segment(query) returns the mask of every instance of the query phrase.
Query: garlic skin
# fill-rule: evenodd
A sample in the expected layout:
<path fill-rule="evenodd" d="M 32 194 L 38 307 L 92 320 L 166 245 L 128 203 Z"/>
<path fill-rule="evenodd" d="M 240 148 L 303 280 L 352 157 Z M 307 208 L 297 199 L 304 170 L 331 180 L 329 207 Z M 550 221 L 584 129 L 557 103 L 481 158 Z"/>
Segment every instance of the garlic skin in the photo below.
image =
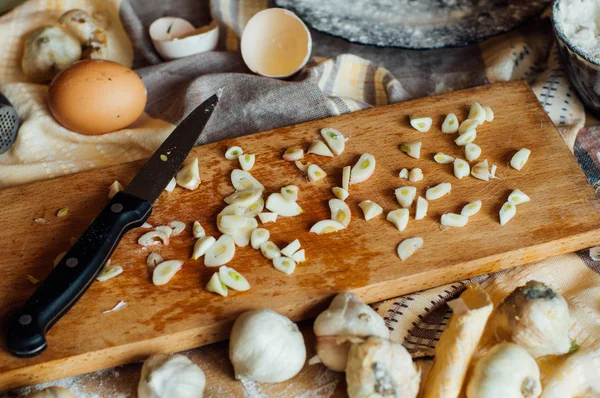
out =
<path fill-rule="evenodd" d="M 569 328 L 571 323 L 568 306 L 566 302 L 559 292 L 541 282 L 532 280 L 514 290 L 511 294 L 504 299 L 495 310 L 490 318 L 489 325 L 490 329 L 497 341 L 509 341 L 517 344 L 524 348 L 535 358 L 546 355 L 559 355 L 567 353 L 570 348 Z"/>
<path fill-rule="evenodd" d="M 187 357 L 179 354 L 170 355 L 158 354 L 149 358 L 143 365 L 140 380 L 138 387 L 138 398 L 169 398 L 173 397 L 184 398 L 202 398 L 206 384 L 206 379 L 203 371 Z"/>
<path fill-rule="evenodd" d="M 303 337 L 296 325 L 286 317 L 270 310 L 257 310 L 246 312 L 239 316 L 234 323 L 230 338 L 229 351 L 229 356 L 233 365 L 236 379 L 241 380 L 247 379 L 262 382 L 280 382 L 290 379 L 300 372 L 306 360 L 306 349 Z"/>
<path fill-rule="evenodd" d="M 542 391 L 540 380 L 540 371 L 535 359 L 530 356 L 525 349 L 513 343 L 504 342 L 495 346 L 482 357 L 476 364 L 467 386 L 466 393 L 467 398 L 538 398 Z"/>
<path fill-rule="evenodd" d="M 402 345 L 379 337 L 371 336 L 364 342 L 352 345 L 349 352 L 346 370 L 347 391 L 349 398 L 393 397 L 410 398 L 417 398 L 420 382 L 420 372 L 414 364 L 410 355 Z"/>

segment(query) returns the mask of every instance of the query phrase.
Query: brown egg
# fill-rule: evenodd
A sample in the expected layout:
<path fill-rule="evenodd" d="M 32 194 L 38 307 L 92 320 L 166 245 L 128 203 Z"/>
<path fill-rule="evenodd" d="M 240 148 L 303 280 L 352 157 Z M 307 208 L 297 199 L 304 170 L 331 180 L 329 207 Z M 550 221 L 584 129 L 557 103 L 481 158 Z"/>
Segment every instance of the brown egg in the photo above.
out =
<path fill-rule="evenodd" d="M 142 81 L 134 71 L 120 64 L 104 60 L 84 60 L 71 65 L 59 73 L 52 81 L 49 88 L 49 107 L 52 114 L 59 123 L 68 129 L 82 134 L 95 135 L 115 131 L 126 127 L 135 121 L 143 113 L 146 103 L 146 89 Z"/>

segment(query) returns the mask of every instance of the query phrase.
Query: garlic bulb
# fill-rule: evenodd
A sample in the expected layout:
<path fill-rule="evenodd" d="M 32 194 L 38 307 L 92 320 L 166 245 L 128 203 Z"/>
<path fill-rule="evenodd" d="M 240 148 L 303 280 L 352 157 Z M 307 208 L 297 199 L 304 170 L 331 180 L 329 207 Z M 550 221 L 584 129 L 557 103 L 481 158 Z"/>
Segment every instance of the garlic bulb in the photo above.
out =
<path fill-rule="evenodd" d="M 68 390 L 64 388 L 56 386 L 52 386 L 42 390 L 34 392 L 25 398 L 75 398 L 75 396 Z"/>
<path fill-rule="evenodd" d="M 296 324 L 284 316 L 269 310 L 246 311 L 236 319 L 230 337 L 229 356 L 233 365 L 236 379 L 247 379 L 262 382 L 280 382 L 290 379 L 300 372 L 306 359 L 306 350 L 303 337 Z"/>
<path fill-rule="evenodd" d="M 490 330 L 498 341 L 511 341 L 526 349 L 535 358 L 546 355 L 560 355 L 568 352 L 570 348 L 569 328 L 571 323 L 568 306 L 563 297 L 555 290 L 541 282 L 535 281 L 529 281 L 523 286 L 517 288 L 500 303 L 490 318 Z"/>
<path fill-rule="evenodd" d="M 540 396 L 542 390 L 540 380 L 540 370 L 535 360 L 521 347 L 513 343 L 504 342 L 495 346 L 477 362 L 467 386 L 466 394 L 467 398 L 536 398 Z"/>
<path fill-rule="evenodd" d="M 140 380 L 138 387 L 138 398 L 169 398 L 173 397 L 184 398 L 202 398 L 206 382 L 205 376 L 202 370 L 188 358 L 180 354 L 170 355 L 158 354 L 149 358 L 143 365 Z"/>
<path fill-rule="evenodd" d="M 582 349 L 567 358 L 561 366 L 560 366 L 544 380 L 543 391 L 542 398 L 561 398 L 570 397 L 591 398 L 600 396 L 600 377 L 598 377 L 598 369 L 600 369 L 600 347 L 593 350 L 586 350 Z"/>
<path fill-rule="evenodd" d="M 418 393 L 420 382 L 420 372 L 415 366 L 410 355 L 402 345 L 379 337 L 372 336 L 362 343 L 351 345 L 346 370 L 347 391 L 350 398 L 390 397 L 415 398 Z"/>
<path fill-rule="evenodd" d="M 325 366 L 334 371 L 345 371 L 347 359 L 350 344 L 345 337 L 352 336 L 364 337 L 371 336 L 376 336 L 389 339 L 389 332 L 382 317 L 355 294 L 346 292 L 338 294 L 333 300 L 328 309 L 320 314 L 316 319 L 314 325 L 314 332 L 317 337 L 317 354 Z"/>

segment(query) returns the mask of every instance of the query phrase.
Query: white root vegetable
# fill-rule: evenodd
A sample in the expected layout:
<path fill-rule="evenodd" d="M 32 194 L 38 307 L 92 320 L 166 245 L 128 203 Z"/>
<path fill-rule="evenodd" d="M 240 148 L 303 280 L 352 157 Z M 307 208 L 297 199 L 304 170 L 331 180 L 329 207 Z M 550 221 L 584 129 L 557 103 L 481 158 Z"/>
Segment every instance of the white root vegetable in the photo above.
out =
<path fill-rule="evenodd" d="M 260 249 L 263 256 L 268 259 L 272 260 L 272 259 L 280 257 L 281 255 L 280 249 L 277 246 L 277 245 L 270 241 L 266 241 L 260 245 Z"/>
<path fill-rule="evenodd" d="M 193 250 L 192 260 L 197 260 L 204 255 L 205 255 L 210 248 L 216 241 L 215 237 L 209 236 L 204 236 L 196 240 Z"/>
<path fill-rule="evenodd" d="M 186 398 L 202 398 L 206 384 L 206 379 L 204 373 L 199 367 L 186 357 L 180 354 L 166 355 L 160 353 L 149 358 L 143 365 L 140 380 L 138 387 L 138 398 L 165 398 L 169 397 Z"/>
<path fill-rule="evenodd" d="M 303 249 L 299 250 L 290 257 L 297 263 L 301 263 L 306 261 L 305 251 L 306 250 Z"/>
<path fill-rule="evenodd" d="M 459 123 L 457 117 L 454 113 L 450 113 L 445 118 L 441 129 L 443 133 L 452 134 L 456 133 L 457 132 L 459 127 Z"/>
<path fill-rule="evenodd" d="M 489 166 L 486 158 L 485 160 L 474 165 L 471 170 L 471 175 L 476 178 L 487 182 L 489 179 L 490 174 L 488 168 L 489 170 Z"/>
<path fill-rule="evenodd" d="M 462 227 L 466 225 L 468 221 L 468 217 L 464 215 L 452 213 L 446 213 L 448 214 L 443 214 L 441 217 L 441 223 L 443 226 L 458 227 Z"/>
<path fill-rule="evenodd" d="M 272 193 L 268 198 L 266 204 L 266 208 L 272 212 L 276 213 L 281 216 L 288 217 L 297 216 L 303 212 L 302 208 L 295 202 L 286 200 L 281 193 Z"/>
<path fill-rule="evenodd" d="M 258 216 L 262 224 L 263 223 L 264 224 L 272 222 L 276 222 L 278 214 L 279 213 L 271 212 L 263 212 L 258 214 Z"/>
<path fill-rule="evenodd" d="M 477 121 L 479 125 L 485 122 L 486 118 L 486 112 L 484 108 L 477 102 L 476 102 L 471 105 L 470 112 L 469 111 L 468 119 L 472 119 Z"/>
<path fill-rule="evenodd" d="M 395 225 L 398 230 L 402 232 L 406 229 L 408 223 L 409 217 L 409 210 L 405 208 L 403 209 L 398 209 L 388 212 L 386 219 L 388 221 Z"/>
<path fill-rule="evenodd" d="M 499 216 L 500 224 L 504 225 L 510 221 L 516 214 L 516 207 L 513 203 L 506 202 L 502 207 L 499 212 Z"/>
<path fill-rule="evenodd" d="M 530 197 L 518 189 L 514 189 L 511 193 L 508 198 L 508 202 L 517 205 L 528 202 L 530 201 Z"/>
<path fill-rule="evenodd" d="M 264 186 L 255 179 L 249 172 L 238 169 L 234 169 L 231 174 L 231 178 L 232 184 L 236 190 L 245 190 L 254 188 L 259 189 L 264 191 Z"/>
<path fill-rule="evenodd" d="M 463 207 L 461 211 L 461 215 L 468 217 L 470 217 L 476 214 L 480 211 L 482 204 L 481 200 L 477 200 L 470 203 L 469 203 Z"/>
<path fill-rule="evenodd" d="M 418 159 L 420 158 L 420 152 L 422 144 L 421 142 L 412 142 L 414 143 L 409 143 L 403 144 L 400 146 L 400 150 L 405 153 L 409 156 L 413 158 Z"/>
<path fill-rule="evenodd" d="M 485 112 L 485 120 L 486 122 L 490 122 L 494 120 L 494 113 L 490 107 L 488 106 L 483 106 L 483 108 Z"/>
<path fill-rule="evenodd" d="M 432 118 L 428 117 L 410 116 L 410 125 L 418 131 L 423 133 L 427 132 L 431 128 L 432 122 Z"/>
<path fill-rule="evenodd" d="M 366 221 L 373 219 L 375 217 L 379 216 L 383 211 L 382 207 L 377 204 L 376 203 L 369 200 L 365 200 L 359 203 L 359 206 L 362 210 Z"/>
<path fill-rule="evenodd" d="M 530 156 L 531 152 L 528 148 L 523 148 L 518 151 L 515 154 L 512 158 L 510 162 L 511 167 L 512 167 L 517 170 L 521 170 L 527 162 Z"/>
<path fill-rule="evenodd" d="M 193 190 L 197 189 L 201 182 L 201 178 L 200 176 L 198 158 L 194 158 L 191 162 L 186 163 L 177 173 L 175 178 L 178 185 L 189 190 Z"/>
<path fill-rule="evenodd" d="M 332 192 L 336 197 L 337 198 L 344 201 L 348 198 L 349 194 L 350 193 L 346 190 L 342 188 L 338 187 L 333 187 L 332 190 Z"/>
<path fill-rule="evenodd" d="M 471 130 L 475 130 L 478 125 L 480 124 L 477 120 L 471 119 L 465 119 L 460 125 L 458 131 L 461 135 Z"/>
<path fill-rule="evenodd" d="M 291 258 L 294 253 L 300 249 L 301 245 L 300 240 L 296 239 L 290 243 L 280 251 L 283 256 L 289 257 Z"/>
<path fill-rule="evenodd" d="M 158 230 L 153 230 L 155 231 L 150 231 L 142 235 L 138 240 L 138 244 L 145 247 L 153 246 L 159 244 L 161 240 L 164 246 L 169 244 L 169 235 L 162 231 Z"/>
<path fill-rule="evenodd" d="M 108 265 L 104 267 L 104 269 L 97 275 L 96 280 L 100 282 L 105 281 L 114 277 L 115 277 L 123 272 L 123 268 L 121 266 L 117 265 Z"/>
<path fill-rule="evenodd" d="M 234 368 L 235 378 L 241 380 L 251 380 L 259 382 L 280 382 L 290 379 L 300 372 L 306 360 L 306 349 L 303 337 L 296 325 L 284 316 L 269 310 L 247 311 L 239 316 L 234 323 L 230 337 L 229 356 Z"/>
<path fill-rule="evenodd" d="M 245 155 L 240 155 L 238 159 L 241 169 L 245 171 L 248 171 L 252 169 L 255 163 L 256 157 L 254 154 L 243 154 Z"/>
<path fill-rule="evenodd" d="M 308 153 L 311 154 L 328 157 L 333 157 L 333 154 L 327 145 L 322 141 L 317 139 L 318 140 L 314 140 L 309 148 Z"/>
<path fill-rule="evenodd" d="M 226 285 L 220 280 L 218 271 L 217 273 L 216 271 L 211 277 L 205 288 L 207 291 L 211 292 L 216 293 L 224 297 L 228 297 L 228 289 Z"/>
<path fill-rule="evenodd" d="M 335 155 L 341 155 L 345 148 L 345 144 L 346 138 L 338 131 L 332 128 L 322 128 L 321 131 L 321 135 L 331 150 Z"/>
<path fill-rule="evenodd" d="M 470 162 L 475 160 L 478 159 L 481 154 L 482 151 L 480 147 L 476 144 L 472 143 L 469 143 L 465 145 L 465 156 L 466 160 Z"/>
<path fill-rule="evenodd" d="M 347 191 L 349 191 L 349 185 L 351 173 L 351 166 L 344 166 L 342 170 L 342 188 L 346 190 Z"/>
<path fill-rule="evenodd" d="M 428 209 L 428 204 L 427 200 L 420 196 L 419 196 L 417 200 L 415 215 L 415 220 L 421 220 L 426 216 Z"/>
<path fill-rule="evenodd" d="M 235 254 L 235 244 L 233 239 L 229 234 L 224 234 L 209 247 L 204 256 L 204 262 L 205 266 L 210 267 L 220 266 L 225 264 L 232 260 Z"/>
<path fill-rule="evenodd" d="M 298 198 L 299 194 L 299 189 L 297 186 L 293 185 L 289 185 L 281 188 L 280 192 L 284 199 L 289 201 L 296 202 Z"/>
<path fill-rule="evenodd" d="M 183 261 L 177 260 L 168 260 L 160 263 L 154 268 L 152 280 L 154 285 L 163 285 L 169 282 L 173 277 L 181 268 L 183 264 Z"/>
<path fill-rule="evenodd" d="M 284 160 L 289 161 L 298 161 L 304 157 L 304 151 L 301 147 L 297 146 L 293 146 L 288 148 L 287 148 L 285 152 L 282 157 Z"/>
<path fill-rule="evenodd" d="M 454 160 L 454 174 L 456 178 L 461 179 L 469 175 L 470 173 L 470 167 L 468 163 L 464 160 L 458 158 Z"/>
<path fill-rule="evenodd" d="M 64 388 L 56 386 L 51 386 L 38 391 L 31 393 L 24 398 L 77 398 L 70 391 Z"/>
<path fill-rule="evenodd" d="M 448 164 L 453 162 L 454 160 L 454 158 L 453 157 L 440 152 L 434 156 L 434 158 L 435 162 L 439 164 Z"/>
<path fill-rule="evenodd" d="M 225 203 L 230 204 L 235 204 L 242 207 L 248 207 L 259 200 L 262 196 L 263 191 L 259 188 L 253 188 L 245 190 L 240 190 L 224 198 Z"/>
<path fill-rule="evenodd" d="M 376 163 L 375 157 L 370 154 L 366 153 L 361 155 L 359 159 L 356 164 L 352 167 L 350 175 L 350 180 L 349 184 L 351 185 L 363 182 L 369 179 L 372 175 L 375 169 Z"/>
<path fill-rule="evenodd" d="M 341 223 L 342 224 L 347 227 L 349 225 L 351 218 L 351 212 L 349 206 L 343 201 L 339 199 L 330 199 L 328 202 L 331 214 L 331 219 Z"/>
<path fill-rule="evenodd" d="M 202 226 L 199 221 L 194 221 L 192 230 L 194 238 L 200 238 L 206 235 L 204 228 Z"/>
<path fill-rule="evenodd" d="M 185 223 L 175 220 L 169 223 L 169 226 L 172 230 L 172 236 L 176 236 L 182 233 L 185 229 Z"/>
<path fill-rule="evenodd" d="M 308 168 L 310 165 L 310 163 L 304 164 L 300 161 L 299 160 L 294 162 L 296 166 L 301 172 L 306 173 L 307 173 Z"/>
<path fill-rule="evenodd" d="M 308 168 L 307 173 L 307 177 L 310 182 L 316 182 L 326 177 L 327 173 L 321 168 L 318 165 L 314 164 L 310 164 Z"/>
<path fill-rule="evenodd" d="M 403 168 L 399 173 L 399 178 L 404 179 L 408 179 L 410 174 L 408 169 L 407 168 Z"/>
<path fill-rule="evenodd" d="M 243 155 L 244 152 L 242 148 L 238 146 L 232 146 L 234 147 L 229 147 L 225 153 L 225 155 L 226 159 L 231 160 L 239 159 L 239 156 Z"/>
<path fill-rule="evenodd" d="M 418 237 L 413 237 L 404 240 L 399 244 L 397 249 L 397 253 L 402 262 L 411 256 L 418 250 L 422 247 L 424 242 L 422 238 Z"/>
<path fill-rule="evenodd" d="M 438 199 L 451 192 L 451 184 L 449 183 L 440 183 L 434 187 L 427 189 L 426 194 L 426 199 L 429 201 Z"/>
<path fill-rule="evenodd" d="M 274 268 L 281 272 L 286 274 L 289 275 L 293 273 L 296 267 L 296 263 L 293 259 L 286 257 L 277 257 L 272 260 Z"/>
<path fill-rule="evenodd" d="M 221 266 L 219 269 L 219 279 L 228 287 L 234 290 L 239 291 L 246 291 L 250 289 L 250 285 L 248 281 L 238 272 L 232 268 L 225 266 Z"/>
<path fill-rule="evenodd" d="M 495 346 L 477 361 L 467 386 L 466 393 L 467 398 L 538 398 L 542 391 L 540 380 L 540 370 L 535 360 L 521 347 L 513 343 L 504 342 Z"/>
<path fill-rule="evenodd" d="M 397 200 L 401 207 L 406 208 L 410 208 L 416 196 L 416 187 L 409 186 L 405 186 L 400 188 L 395 189 L 395 196 Z"/>
<path fill-rule="evenodd" d="M 413 398 L 417 397 L 420 384 L 420 373 L 407 350 L 400 344 L 379 337 L 371 336 L 363 342 L 352 344 L 349 352 L 346 370 L 347 391 L 350 398 L 394 397 Z"/>
<path fill-rule="evenodd" d="M 173 177 L 170 181 L 165 188 L 165 192 L 166 191 L 170 193 L 174 190 L 177 184 L 177 182 L 175 178 Z"/>
<path fill-rule="evenodd" d="M 542 398 L 563 398 L 567 397 L 590 398 L 600 396 L 600 379 L 598 376 L 598 369 L 600 369 L 600 348 L 588 350 L 580 350 L 567 358 L 562 365 L 558 366 L 544 381 Z"/>
<path fill-rule="evenodd" d="M 421 169 L 419 168 L 413 168 L 415 169 L 411 169 L 409 175 L 409 181 L 413 182 L 417 182 L 423 180 L 423 173 Z"/>
<path fill-rule="evenodd" d="M 333 233 L 346 228 L 345 224 L 332 220 L 321 220 L 312 226 L 309 232 L 318 234 L 319 235 Z"/>
<path fill-rule="evenodd" d="M 156 266 L 162 262 L 163 262 L 163 258 L 158 253 L 154 252 L 150 253 L 146 260 L 148 268 L 152 271 Z"/>
<path fill-rule="evenodd" d="M 123 191 L 123 187 L 118 181 L 114 181 L 109 188 L 108 198 L 111 199 L 115 196 L 118 192 Z"/>
<path fill-rule="evenodd" d="M 475 129 L 471 129 L 462 134 L 458 137 L 455 140 L 456 145 L 461 146 L 465 146 L 468 144 L 473 142 L 476 138 L 477 134 Z"/>
<path fill-rule="evenodd" d="M 266 229 L 262 228 L 257 228 L 252 232 L 251 237 L 251 247 L 254 249 L 259 250 L 261 245 L 269 240 L 270 236 L 270 232 Z"/>

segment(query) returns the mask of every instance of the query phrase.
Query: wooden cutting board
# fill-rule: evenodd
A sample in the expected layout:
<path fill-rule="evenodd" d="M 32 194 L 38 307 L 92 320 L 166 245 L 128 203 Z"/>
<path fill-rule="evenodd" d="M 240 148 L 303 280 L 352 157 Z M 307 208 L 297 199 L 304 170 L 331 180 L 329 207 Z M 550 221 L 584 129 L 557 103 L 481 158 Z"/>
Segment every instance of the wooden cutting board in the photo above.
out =
<path fill-rule="evenodd" d="M 0 345 L 0 391 L 139 360 L 155 352 L 178 351 L 227 338 L 231 323 L 244 310 L 269 307 L 296 320 L 314 317 L 337 292 L 351 290 L 372 302 L 586 248 L 600 241 L 600 202 L 550 120 L 524 81 L 482 87 L 363 111 L 194 148 L 192 155 L 199 158 L 203 183 L 195 192 L 179 189 L 158 199 L 149 223 L 160 226 L 177 219 L 189 224 L 185 232 L 171 240 L 170 246 L 154 248 L 166 259 L 186 260 L 182 270 L 166 285 L 158 287 L 151 283 L 145 260 L 150 250 L 139 247 L 136 242 L 144 231 L 135 229 L 126 235 L 111 259 L 125 268 L 124 273 L 108 281 L 94 284 L 87 293 L 47 335 L 49 348 L 36 358 L 14 359 Z M 78 237 L 106 203 L 108 187 L 115 179 L 127 184 L 144 162 L 135 162 L 0 191 L 0 239 L 0 316 L 4 317 L 13 308 L 23 303 L 35 288 L 26 278 L 27 274 L 41 280 L 51 271 L 54 257 L 69 248 L 72 237 Z M 293 276 L 277 272 L 261 254 L 249 247 L 239 248 L 230 264 L 249 279 L 252 289 L 245 293 L 233 292 L 225 298 L 203 290 L 214 270 L 204 266 L 202 261 L 189 261 L 193 244 L 191 222 L 199 219 L 209 235 L 219 236 L 215 224 L 216 215 L 224 205 L 222 198 L 233 192 L 228 174 L 239 165 L 224 158 L 225 148 L 237 144 L 258 157 L 252 174 L 265 185 L 267 194 L 278 191 L 282 185 L 295 184 L 300 187 L 299 203 L 306 212 L 295 218 L 279 218 L 275 224 L 267 224 L 274 242 L 281 247 L 298 237 L 306 251 L 308 261 L 298 266 Z M 498 166 L 498 178 L 487 183 L 470 177 L 459 180 L 453 176 L 452 165 L 439 165 L 431 159 L 437 151 L 463 158 L 463 149 L 453 143 L 454 136 L 439 132 L 444 115 L 454 111 L 462 121 L 475 100 L 495 110 L 495 120 L 478 128 L 477 144 L 483 148 L 483 157 Z M 332 198 L 331 187 L 340 185 L 342 165 L 352 165 L 364 151 L 376 155 L 377 169 L 369 181 L 351 187 L 348 203 L 354 216 L 348 229 L 322 237 L 307 232 L 312 224 L 329 216 L 327 201 Z M 387 211 L 398 208 L 393 190 L 409 182 L 398 178 L 398 172 L 403 168 L 421 167 L 426 178 L 415 184 L 423 197 L 426 188 L 445 181 L 452 182 L 451 194 L 431 203 L 427 219 L 411 222 L 403 234 L 384 219 Z M 309 155 L 303 160 L 318 163 L 328 174 L 327 179 L 310 184 L 293 164 L 280 159 L 284 149 L 292 145 L 308 146 L 322 127 L 335 127 L 349 137 L 344 154 L 331 159 Z M 459 211 L 465 203 L 478 199 L 483 201 L 482 210 L 464 228 L 442 229 L 438 221 L 442 213 Z M 517 217 L 501 228 L 497 213 L 511 191 L 518 187 L 533 199 L 518 207 Z M 421 235 L 425 243 L 421 250 L 402 263 L 396 255 L 396 247 L 404 238 Z M 435 124 L 428 133 L 420 133 L 409 127 L 408 115 L 415 113 L 432 116 Z M 357 204 L 367 198 L 383 206 L 385 214 L 367 223 Z M 528 164 L 519 172 L 507 166 L 512 154 L 524 146 L 533 150 Z M 421 160 L 412 159 L 399 151 L 400 143 L 422 140 Z M 103 313 L 122 300 L 128 304 L 120 311 Z M 57 209 L 70 208 L 67 217 L 55 217 Z"/>

